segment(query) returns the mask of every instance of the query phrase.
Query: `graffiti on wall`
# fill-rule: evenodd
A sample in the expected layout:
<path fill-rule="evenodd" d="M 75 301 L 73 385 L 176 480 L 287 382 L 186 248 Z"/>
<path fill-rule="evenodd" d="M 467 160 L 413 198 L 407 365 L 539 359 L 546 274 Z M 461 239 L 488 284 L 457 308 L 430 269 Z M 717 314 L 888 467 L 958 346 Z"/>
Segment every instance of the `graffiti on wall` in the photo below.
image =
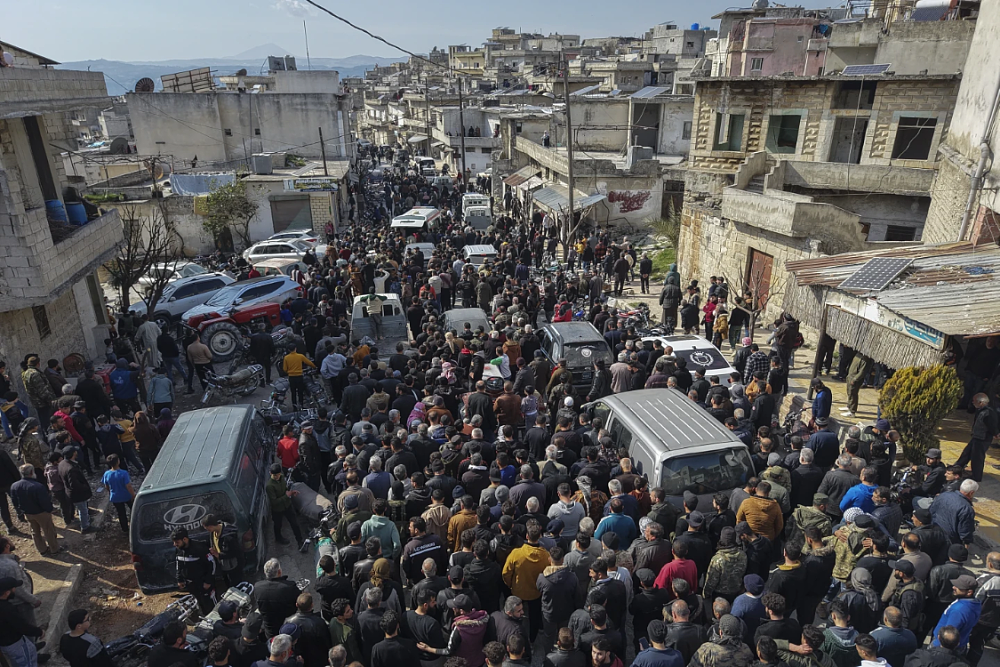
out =
<path fill-rule="evenodd" d="M 609 203 L 618 204 L 620 213 L 634 212 L 643 208 L 652 195 L 651 191 L 647 190 L 633 191 L 613 191 L 608 192 L 607 198 Z"/>

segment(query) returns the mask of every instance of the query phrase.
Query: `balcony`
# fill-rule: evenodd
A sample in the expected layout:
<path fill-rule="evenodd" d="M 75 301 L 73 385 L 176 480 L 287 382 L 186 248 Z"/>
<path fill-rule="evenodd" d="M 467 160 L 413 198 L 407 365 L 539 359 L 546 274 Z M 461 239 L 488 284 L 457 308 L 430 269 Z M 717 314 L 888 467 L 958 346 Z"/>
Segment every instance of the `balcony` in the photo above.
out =
<path fill-rule="evenodd" d="M 766 189 L 763 194 L 732 187 L 723 189 L 722 206 L 722 216 L 734 221 L 788 237 L 819 240 L 842 251 L 863 248 L 866 242 L 858 215 L 829 204 L 815 202 L 812 197 L 775 190 Z"/>
<path fill-rule="evenodd" d="M 43 208 L 35 208 L 25 212 L 16 223 L 19 233 L 13 236 L 0 235 L 0 255 L 4 256 L 6 266 L 17 270 L 4 272 L 0 279 L 0 313 L 47 303 L 114 256 L 122 239 L 122 223 L 118 211 L 113 209 L 86 224 L 65 229 L 68 235 L 61 237 L 58 243 L 54 242 Z M 13 220 L 9 223 L 0 216 L 0 226 L 5 232 L 7 223 L 14 227 Z"/>
<path fill-rule="evenodd" d="M 492 148 L 497 149 L 501 148 L 501 138 L 489 136 L 472 137 L 466 136 L 464 140 L 466 148 Z M 433 139 L 446 145 L 454 149 L 460 149 L 462 144 L 462 136 L 448 136 L 443 130 L 438 127 L 432 127 Z"/>

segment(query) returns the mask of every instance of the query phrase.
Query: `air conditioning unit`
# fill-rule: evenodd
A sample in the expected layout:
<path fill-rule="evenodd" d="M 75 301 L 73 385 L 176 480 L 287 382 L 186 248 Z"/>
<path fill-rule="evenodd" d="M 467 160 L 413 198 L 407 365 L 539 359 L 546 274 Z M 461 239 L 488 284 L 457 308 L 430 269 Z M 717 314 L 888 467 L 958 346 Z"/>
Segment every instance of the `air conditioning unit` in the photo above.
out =
<path fill-rule="evenodd" d="M 630 146 L 627 151 L 626 160 L 626 168 L 631 169 L 637 161 L 646 160 L 651 160 L 654 156 L 654 152 L 652 148 L 641 146 Z"/>
<path fill-rule="evenodd" d="M 273 167 L 271 155 L 266 153 L 264 154 L 254 154 L 252 157 L 254 174 L 259 175 L 269 175 L 273 173 Z"/>

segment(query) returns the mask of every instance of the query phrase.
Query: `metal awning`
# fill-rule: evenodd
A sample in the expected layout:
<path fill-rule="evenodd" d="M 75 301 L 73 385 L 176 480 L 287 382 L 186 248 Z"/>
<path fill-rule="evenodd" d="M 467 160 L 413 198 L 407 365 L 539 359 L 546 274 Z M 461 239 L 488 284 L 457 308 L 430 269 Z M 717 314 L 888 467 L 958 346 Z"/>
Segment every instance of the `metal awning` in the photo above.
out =
<path fill-rule="evenodd" d="M 532 191 L 544 185 L 544 181 L 540 177 L 536 176 L 532 176 L 531 178 L 517 186 L 518 190 L 526 192 L 528 191 Z"/>
<path fill-rule="evenodd" d="M 533 193 L 533 198 L 536 204 L 553 212 L 565 212 L 569 206 L 568 196 L 569 192 L 566 186 L 559 184 L 552 184 Z M 605 195 L 601 194 L 590 195 L 577 191 L 574 195 L 573 211 L 581 211 L 605 199 Z"/>
<path fill-rule="evenodd" d="M 633 99 L 651 99 L 662 96 L 669 95 L 671 91 L 671 89 L 667 87 L 657 86 L 647 86 L 640 90 L 630 96 Z"/>
<path fill-rule="evenodd" d="M 530 178 L 540 173 L 541 169 L 537 167 L 527 166 L 520 169 L 504 179 L 504 184 L 512 187 L 517 186 L 526 181 Z"/>
<path fill-rule="evenodd" d="M 428 136 L 418 134 L 413 136 L 408 139 L 408 143 L 413 144 L 420 143 L 427 140 Z"/>

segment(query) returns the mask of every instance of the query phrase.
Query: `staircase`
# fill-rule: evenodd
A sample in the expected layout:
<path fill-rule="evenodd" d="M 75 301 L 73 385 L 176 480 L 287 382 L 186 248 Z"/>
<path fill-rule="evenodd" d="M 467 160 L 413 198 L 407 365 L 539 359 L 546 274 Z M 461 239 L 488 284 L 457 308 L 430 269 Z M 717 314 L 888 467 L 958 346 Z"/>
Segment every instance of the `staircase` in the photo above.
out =
<path fill-rule="evenodd" d="M 763 194 L 765 185 L 765 176 L 762 173 L 751 178 L 746 187 L 746 191 L 754 192 L 759 194 Z"/>

